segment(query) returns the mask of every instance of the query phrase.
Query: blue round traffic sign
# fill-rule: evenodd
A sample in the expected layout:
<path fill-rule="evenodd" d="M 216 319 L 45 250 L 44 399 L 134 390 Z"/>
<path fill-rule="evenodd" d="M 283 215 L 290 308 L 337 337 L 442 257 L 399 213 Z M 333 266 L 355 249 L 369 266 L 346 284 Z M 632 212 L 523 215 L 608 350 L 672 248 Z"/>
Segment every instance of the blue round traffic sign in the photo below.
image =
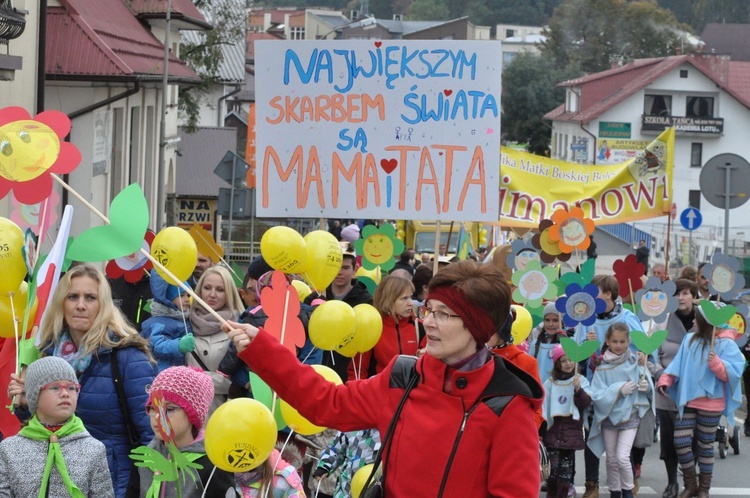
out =
<path fill-rule="evenodd" d="M 702 221 L 702 216 L 699 210 L 693 207 L 689 207 L 681 212 L 680 217 L 680 222 L 683 227 L 687 230 L 691 231 L 697 229 L 701 225 Z"/>

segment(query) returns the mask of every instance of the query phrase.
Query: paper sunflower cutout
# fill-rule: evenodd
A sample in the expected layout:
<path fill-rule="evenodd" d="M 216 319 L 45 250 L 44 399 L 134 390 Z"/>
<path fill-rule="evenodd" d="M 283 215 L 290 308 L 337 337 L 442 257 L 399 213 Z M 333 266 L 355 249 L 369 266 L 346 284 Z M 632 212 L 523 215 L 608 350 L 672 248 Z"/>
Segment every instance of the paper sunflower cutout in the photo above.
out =
<path fill-rule="evenodd" d="M 549 230 L 554 224 L 551 220 L 545 219 L 540 221 L 538 228 L 539 232 L 532 237 L 532 245 L 540 251 L 540 258 L 544 263 L 551 264 L 557 259 L 562 262 L 569 260 L 571 256 L 570 253 L 563 253 L 556 242 L 552 241 L 549 236 Z"/>
<path fill-rule="evenodd" d="M 151 270 L 153 266 L 150 260 L 140 252 L 136 252 L 129 255 L 111 260 L 107 264 L 105 270 L 106 274 L 109 278 L 116 279 L 123 277 L 128 283 L 135 283 L 139 281 Z M 154 231 L 147 230 L 141 247 L 150 253 L 150 247 L 155 237 Z"/>
<path fill-rule="evenodd" d="M 44 216 L 44 224 L 41 228 L 39 225 L 42 220 L 42 208 L 45 206 L 44 201 L 32 205 L 23 204 L 16 199 L 15 195 L 11 195 L 12 210 L 9 218 L 16 223 L 21 229 L 30 228 L 38 235 L 42 236 L 42 240 L 46 239 L 43 235 L 58 220 L 57 208 L 60 198 L 56 190 L 52 189 L 49 196 L 46 200 L 46 212 Z"/>
<path fill-rule="evenodd" d="M 740 267 L 739 260 L 731 256 L 727 256 L 720 252 L 715 252 L 711 264 L 706 264 L 703 268 L 703 275 L 708 281 L 708 287 L 711 294 L 720 294 L 723 299 L 728 300 L 732 300 L 735 296 L 745 286 L 745 278 L 739 273 Z"/>
<path fill-rule="evenodd" d="M 646 266 L 638 262 L 635 254 L 630 254 L 623 259 L 615 261 L 613 265 L 614 275 L 619 285 L 620 291 L 620 296 L 624 299 L 630 295 L 630 290 L 634 293 L 643 287 L 641 276 L 645 275 Z"/>
<path fill-rule="evenodd" d="M 635 301 L 640 307 L 637 314 L 641 320 L 648 320 L 652 319 L 657 322 L 661 322 L 666 318 L 668 314 L 677 310 L 679 304 L 677 299 L 674 295 L 676 290 L 676 285 L 673 281 L 669 280 L 662 283 L 658 277 L 649 277 L 644 287 L 635 292 Z"/>
<path fill-rule="evenodd" d="M 0 110 L 0 199 L 12 191 L 17 199 L 24 204 L 37 204 L 49 196 L 52 189 L 52 180 L 50 173 L 68 174 L 77 167 L 81 160 L 81 155 L 76 146 L 63 140 L 70 132 L 71 124 L 69 118 L 64 113 L 57 111 L 44 111 L 32 119 L 28 112 L 21 107 L 7 107 Z"/>
<path fill-rule="evenodd" d="M 550 219 L 554 224 L 549 229 L 549 239 L 553 242 L 557 242 L 559 249 L 564 253 L 571 253 L 575 249 L 586 250 L 590 245 L 590 240 L 589 235 L 593 233 L 595 228 L 595 224 L 593 220 L 589 218 L 585 218 L 583 210 L 576 206 L 567 211 L 563 209 L 556 210 Z"/>
<path fill-rule="evenodd" d="M 525 270 L 529 261 L 540 261 L 540 257 L 536 248 L 532 245 L 530 237 L 525 240 L 521 238 L 514 240 L 511 245 L 511 251 L 508 255 L 506 261 L 508 267 L 514 270 Z"/>
<path fill-rule="evenodd" d="M 740 303 L 735 307 L 737 308 L 734 316 L 727 322 L 729 326 L 737 331 L 738 335 L 746 334 L 745 333 L 747 330 L 747 323 L 749 311 L 748 305 L 744 303 Z"/>
<path fill-rule="evenodd" d="M 362 266 L 368 270 L 372 270 L 379 266 L 382 271 L 388 271 L 395 266 L 395 257 L 400 255 L 404 250 L 405 246 L 403 242 L 396 237 L 395 230 L 391 224 L 387 223 L 378 228 L 372 225 L 366 225 L 362 232 L 361 238 L 354 242 L 355 249 L 357 253 L 362 255 Z"/>
<path fill-rule="evenodd" d="M 554 283 L 557 275 L 555 268 L 550 266 L 543 268 L 538 260 L 534 260 L 527 262 L 525 270 L 519 270 L 513 273 L 512 282 L 517 286 L 514 290 L 512 296 L 514 302 L 524 304 L 534 308 L 540 306 L 543 300 L 547 300 L 554 299 L 557 295 L 557 285 Z"/>
<path fill-rule="evenodd" d="M 559 298 L 555 303 L 556 308 L 560 313 L 564 314 L 563 321 L 567 326 L 574 327 L 579 323 L 585 326 L 592 325 L 596 320 L 596 315 L 603 312 L 606 308 L 606 304 L 603 300 L 598 298 L 599 288 L 594 284 L 587 284 L 582 289 L 580 285 L 574 283 L 567 286 L 565 290 L 566 296 Z"/>

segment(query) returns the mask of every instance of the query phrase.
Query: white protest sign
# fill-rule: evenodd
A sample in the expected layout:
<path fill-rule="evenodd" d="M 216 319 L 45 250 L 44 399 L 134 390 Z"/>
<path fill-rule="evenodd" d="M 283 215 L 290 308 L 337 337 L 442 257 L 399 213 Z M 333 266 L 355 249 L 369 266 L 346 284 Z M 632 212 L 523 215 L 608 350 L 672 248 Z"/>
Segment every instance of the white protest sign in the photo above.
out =
<path fill-rule="evenodd" d="M 398 219 L 408 218 L 466 221 L 494 221 L 498 220 L 500 142 L 501 44 L 488 41 L 451 41 L 355 40 L 343 42 L 329 41 L 256 41 L 257 214 L 266 217 L 334 217 Z"/>

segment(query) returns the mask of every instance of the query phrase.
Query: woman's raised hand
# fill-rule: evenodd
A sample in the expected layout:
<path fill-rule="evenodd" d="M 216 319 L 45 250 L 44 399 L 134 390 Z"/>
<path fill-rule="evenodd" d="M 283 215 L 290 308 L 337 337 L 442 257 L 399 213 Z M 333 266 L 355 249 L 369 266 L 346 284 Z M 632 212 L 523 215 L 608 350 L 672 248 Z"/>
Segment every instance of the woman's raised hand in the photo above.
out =
<path fill-rule="evenodd" d="M 243 351 L 257 335 L 259 329 L 249 324 L 231 321 L 227 321 L 227 324 L 222 325 L 222 328 L 228 335 L 233 342 L 238 352 L 238 353 Z"/>

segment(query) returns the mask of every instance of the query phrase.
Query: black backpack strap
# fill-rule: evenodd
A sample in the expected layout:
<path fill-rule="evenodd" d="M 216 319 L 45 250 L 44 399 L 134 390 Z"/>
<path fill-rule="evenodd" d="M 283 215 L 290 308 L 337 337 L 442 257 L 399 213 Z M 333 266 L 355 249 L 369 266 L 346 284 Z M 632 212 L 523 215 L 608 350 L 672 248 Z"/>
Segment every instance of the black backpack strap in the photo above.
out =
<path fill-rule="evenodd" d="M 389 388 L 401 388 L 405 390 L 387 430 L 385 437 L 381 439 L 381 446 L 376 455 L 373 468 L 363 488 L 366 489 L 374 479 L 377 471 L 382 461 L 384 452 L 387 444 L 389 454 L 393 434 L 402 410 L 410 392 L 414 388 L 418 382 L 420 377 L 416 369 L 417 358 L 412 356 L 400 355 L 397 358 L 393 366 L 389 380 Z M 385 465 L 382 472 L 382 481 L 385 485 L 386 466 Z"/>
<path fill-rule="evenodd" d="M 116 348 L 112 350 L 110 357 L 111 374 L 121 411 L 123 414 L 125 419 L 128 436 L 132 447 L 136 447 L 140 445 L 140 437 L 131 419 L 124 390 L 122 383 L 122 377 L 117 353 L 118 349 Z"/>

